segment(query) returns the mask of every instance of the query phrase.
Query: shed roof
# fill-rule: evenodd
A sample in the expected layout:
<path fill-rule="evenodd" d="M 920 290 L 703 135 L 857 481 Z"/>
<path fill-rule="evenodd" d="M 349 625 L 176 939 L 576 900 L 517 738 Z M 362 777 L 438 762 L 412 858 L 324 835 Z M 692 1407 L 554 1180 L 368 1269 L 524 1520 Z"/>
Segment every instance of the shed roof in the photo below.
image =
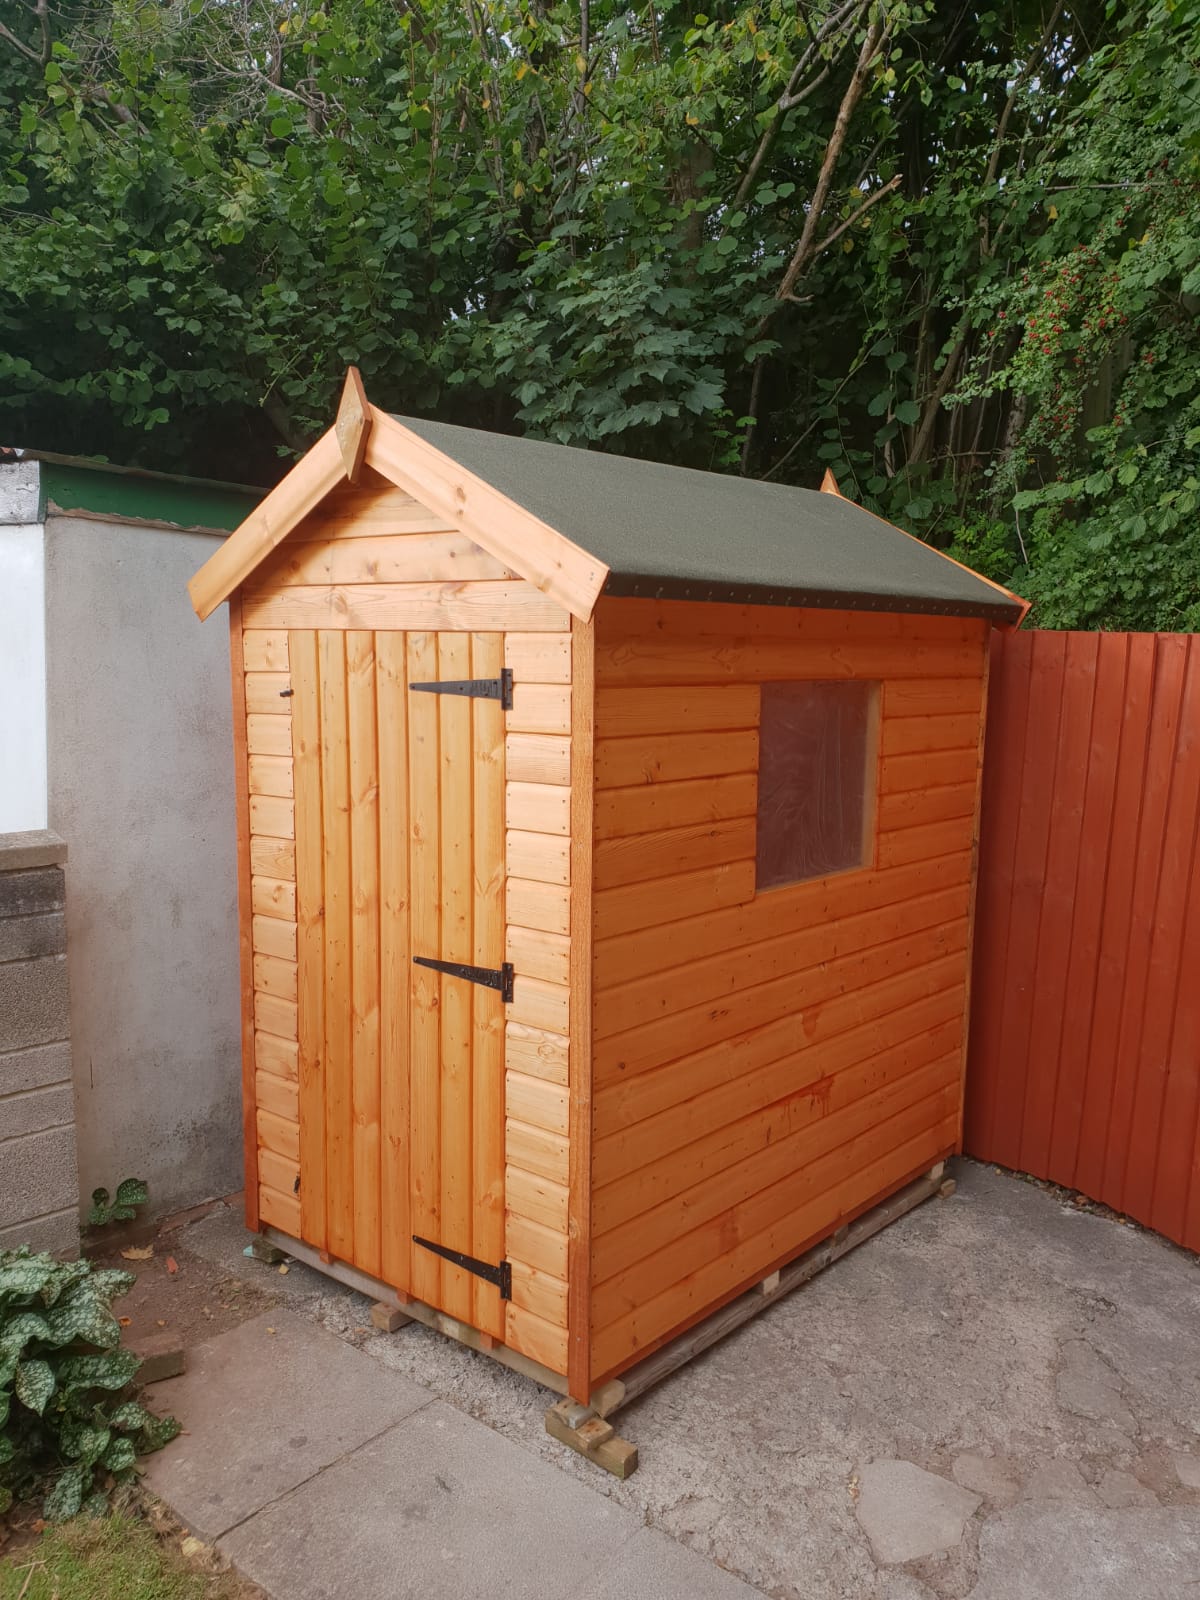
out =
<path fill-rule="evenodd" d="M 195 576 L 189 586 L 197 613 L 208 617 L 338 484 L 357 481 L 364 464 L 421 501 L 580 619 L 588 618 L 601 592 L 695 600 L 980 616 L 1002 624 L 1018 623 L 1027 608 L 1018 597 L 833 492 L 799 489 L 423 420 L 390 416 L 369 403 L 356 369 L 350 368 L 337 420 Z"/>
<path fill-rule="evenodd" d="M 605 563 L 610 570 L 604 592 L 745 603 L 767 603 L 985 616 L 998 621 L 1016 621 L 1025 609 L 1017 597 L 836 493 L 790 487 L 408 417 L 394 419 Z"/>
<path fill-rule="evenodd" d="M 35 462 L 39 521 L 51 512 L 99 517 L 187 531 L 231 531 L 239 526 L 268 491 L 260 487 L 157 471 L 31 448 L 0 446 L 0 468 Z"/>

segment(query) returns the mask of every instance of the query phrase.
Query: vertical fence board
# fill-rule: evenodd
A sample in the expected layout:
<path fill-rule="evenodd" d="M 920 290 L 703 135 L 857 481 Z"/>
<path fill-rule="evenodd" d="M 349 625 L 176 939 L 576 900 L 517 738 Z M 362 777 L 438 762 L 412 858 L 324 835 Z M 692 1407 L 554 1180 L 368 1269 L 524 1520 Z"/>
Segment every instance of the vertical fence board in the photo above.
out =
<path fill-rule="evenodd" d="M 1194 976 L 1180 973 L 1192 877 L 1197 808 L 1200 803 L 1200 777 L 1194 722 L 1189 728 L 1186 714 L 1200 709 L 1185 691 L 1189 639 L 1176 637 L 1163 640 L 1160 658 L 1162 683 L 1173 715 L 1158 715 L 1151 739 L 1160 732 L 1169 793 L 1163 830 L 1159 871 L 1150 929 L 1145 1012 L 1139 1039 L 1137 1090 L 1133 1105 L 1123 1185 L 1126 1209 L 1153 1218 L 1155 1184 L 1166 1127 L 1163 1118 L 1171 1046 L 1182 981 L 1194 983 Z"/>
<path fill-rule="evenodd" d="M 1123 1001 L 1117 1040 L 1117 1060 L 1106 1157 L 1106 1184 L 1110 1192 L 1121 1195 L 1124 1210 L 1131 1141 L 1137 1122 L 1150 1113 L 1144 1098 L 1152 1093 L 1150 1080 L 1142 1074 L 1144 1035 L 1147 1026 L 1157 1034 L 1160 1020 L 1146 1013 L 1153 975 L 1152 954 L 1160 905 L 1167 822 L 1182 685 L 1181 659 L 1178 650 L 1171 647 L 1182 641 L 1168 637 L 1157 640 L 1149 736 L 1141 802 L 1141 813 L 1134 850 L 1135 870 Z M 1159 941 L 1157 961 L 1169 960 L 1170 951 Z"/>
<path fill-rule="evenodd" d="M 1019 1162 L 1022 1167 L 1045 1166 L 1049 1160 L 1063 1030 L 1063 1015 L 1073 928 L 1094 682 L 1094 656 L 1089 660 L 1093 636 L 1063 634 L 1063 654 L 1055 656 L 1052 669 L 1059 694 L 1057 745 L 1053 766 L 1053 791 L 1040 910 L 1031 1010 L 1029 1060 Z"/>
<path fill-rule="evenodd" d="M 1106 889 L 1100 927 L 1100 946 L 1088 1068 L 1088 1087 L 1081 1120 L 1081 1135 L 1075 1181 L 1087 1194 L 1099 1194 L 1105 1186 L 1105 1166 L 1118 1057 L 1118 1034 L 1125 980 L 1136 857 L 1135 848 L 1140 815 L 1153 686 L 1154 635 L 1134 635 L 1127 638 L 1126 678 L 1120 713 L 1120 739 L 1112 828 L 1108 844 Z M 1106 640 L 1106 653 L 1116 647 Z"/>
<path fill-rule="evenodd" d="M 975 925 L 971 1015 L 988 1018 L 988 1026 L 970 1030 L 963 1140 L 967 1149 L 996 1149 L 995 1120 L 1001 1085 L 998 1019 L 1004 1015 L 1012 893 L 1020 806 L 1013 802 L 1020 789 L 1010 776 L 1022 769 L 1029 705 L 1032 633 L 995 636 L 989 680 Z"/>
<path fill-rule="evenodd" d="M 1030 694 L 1023 761 L 1019 771 L 1024 803 L 1019 808 L 1010 905 L 1015 929 L 1025 930 L 1020 938 L 1009 938 L 1005 974 L 1006 1005 L 1000 1015 L 999 1050 L 1010 1074 L 1008 1092 L 996 1100 L 993 1126 L 1004 1164 L 1020 1168 L 1023 1130 L 1031 1067 L 1033 1003 L 1038 967 L 1042 904 L 1050 838 L 1061 705 L 1061 683 L 1066 654 L 1064 634 L 1031 633 Z"/>
<path fill-rule="evenodd" d="M 1093 651 L 1090 661 L 1093 689 L 1082 816 L 1079 833 L 1079 858 L 1066 988 L 1063 996 L 1057 1078 L 1048 1162 L 1052 1170 L 1074 1170 L 1079 1157 L 1082 1122 L 1088 1099 L 1088 1072 L 1100 955 L 1100 943 L 1114 815 L 1127 654 L 1123 637 L 1104 647 L 1102 634 L 1077 636 Z"/>
<path fill-rule="evenodd" d="M 1200 1230 L 1195 1216 L 1189 1218 L 1189 1203 L 1200 1169 L 1200 1028 L 1200 988 L 1192 976 L 1200 971 L 1200 823 L 1200 802 L 1193 802 L 1193 829 L 1190 855 L 1184 881 L 1189 890 L 1177 979 L 1177 993 L 1173 1029 L 1169 1049 L 1162 1121 L 1162 1137 L 1156 1170 L 1151 1213 L 1152 1226 L 1173 1238 L 1196 1237 Z M 1192 635 L 1188 641 L 1189 652 L 1179 751 L 1195 782 L 1200 743 L 1200 637 Z"/>
<path fill-rule="evenodd" d="M 1194 1249 L 1200 1248 L 1200 992 L 1190 977 L 1200 966 L 1200 650 L 1191 636 L 1051 633 L 1035 630 L 994 639 L 985 773 L 965 1138 L 967 1152 L 1081 1190 Z"/>

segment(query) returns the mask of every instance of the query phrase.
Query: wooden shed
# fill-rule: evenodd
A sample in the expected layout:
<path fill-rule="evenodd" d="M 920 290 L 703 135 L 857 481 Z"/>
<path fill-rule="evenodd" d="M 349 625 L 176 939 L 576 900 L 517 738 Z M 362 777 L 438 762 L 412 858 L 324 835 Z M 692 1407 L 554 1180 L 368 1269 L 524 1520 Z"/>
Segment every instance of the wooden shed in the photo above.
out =
<path fill-rule="evenodd" d="M 1018 622 L 1023 602 L 841 497 L 388 415 L 369 405 L 352 371 L 337 422 L 191 581 L 199 616 L 229 601 L 239 813 L 247 1223 L 539 1376 L 579 1402 L 930 1169 L 959 1147 L 976 833 L 989 629 Z"/>

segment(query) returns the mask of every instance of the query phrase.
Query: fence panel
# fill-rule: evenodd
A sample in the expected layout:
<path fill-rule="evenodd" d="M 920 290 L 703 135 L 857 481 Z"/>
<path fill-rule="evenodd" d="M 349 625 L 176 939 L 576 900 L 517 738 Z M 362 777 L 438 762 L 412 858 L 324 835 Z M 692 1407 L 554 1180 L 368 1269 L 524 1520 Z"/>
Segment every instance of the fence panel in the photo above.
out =
<path fill-rule="evenodd" d="M 994 636 L 985 763 L 964 1143 L 969 1154 L 1080 1190 L 1195 1250 L 1200 1242 L 1200 636 L 1032 631 Z"/>

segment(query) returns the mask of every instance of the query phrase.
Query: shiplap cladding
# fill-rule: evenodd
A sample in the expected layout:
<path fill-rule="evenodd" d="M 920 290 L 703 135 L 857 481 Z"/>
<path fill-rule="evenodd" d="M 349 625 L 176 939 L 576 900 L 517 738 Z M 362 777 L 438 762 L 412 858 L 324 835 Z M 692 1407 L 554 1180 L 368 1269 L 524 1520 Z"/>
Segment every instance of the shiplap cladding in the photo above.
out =
<path fill-rule="evenodd" d="M 955 1148 L 958 1144 L 986 627 L 976 620 L 602 599 L 596 612 L 596 681 L 591 1342 L 593 1380 L 621 1368 Z M 874 836 L 867 867 L 756 894 L 754 865 L 759 686 L 764 681 L 850 677 L 880 683 Z"/>

